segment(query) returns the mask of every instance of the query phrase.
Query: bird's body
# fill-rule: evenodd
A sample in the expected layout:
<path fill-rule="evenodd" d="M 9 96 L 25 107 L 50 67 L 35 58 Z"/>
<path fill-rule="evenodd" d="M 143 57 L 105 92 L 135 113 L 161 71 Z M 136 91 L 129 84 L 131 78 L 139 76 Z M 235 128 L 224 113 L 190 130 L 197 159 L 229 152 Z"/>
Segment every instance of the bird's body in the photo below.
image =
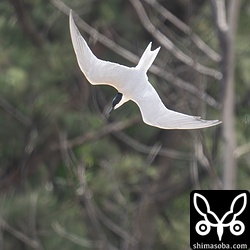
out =
<path fill-rule="evenodd" d="M 195 129 L 213 126 L 222 122 L 215 120 L 210 120 L 210 121 L 199 119 L 201 118 L 180 113 L 170 110 L 165 107 L 156 91 L 150 83 L 146 74 L 149 68 L 152 64 L 158 53 L 161 48 L 151 51 L 151 43 L 148 45 L 136 67 L 128 67 L 119 64 L 98 59 L 92 52 L 78 30 L 73 20 L 72 11 L 70 11 L 70 32 L 73 45 L 78 63 L 81 70 L 92 85 L 109 85 L 117 89 L 117 91 L 122 94 L 116 100 L 112 110 L 117 108 L 126 102 L 130 100 L 134 101 L 139 107 L 142 115 L 143 121 L 149 125 L 165 129 Z"/>

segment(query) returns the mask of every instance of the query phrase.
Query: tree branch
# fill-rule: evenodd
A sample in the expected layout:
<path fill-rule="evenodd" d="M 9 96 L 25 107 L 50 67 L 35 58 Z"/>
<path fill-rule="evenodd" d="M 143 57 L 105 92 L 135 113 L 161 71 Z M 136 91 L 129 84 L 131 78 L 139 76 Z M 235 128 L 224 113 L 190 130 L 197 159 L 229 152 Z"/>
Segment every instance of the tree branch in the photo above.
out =
<path fill-rule="evenodd" d="M 95 206 L 97 214 L 101 222 L 108 228 L 117 235 L 119 236 L 125 240 L 127 240 L 133 243 L 135 241 L 134 237 L 127 232 L 118 225 L 116 224 L 101 211 L 98 207 L 99 206 Z"/>
<path fill-rule="evenodd" d="M 193 59 L 184 53 L 177 47 L 163 34 L 152 24 L 143 6 L 139 0 L 130 0 L 130 1 L 134 7 L 145 29 L 157 39 L 159 43 L 172 53 L 172 55 L 176 57 L 178 59 L 185 64 L 189 66 L 198 72 L 202 74 L 211 76 L 215 78 L 216 79 L 220 79 L 222 78 L 222 74 L 218 71 L 202 65 L 193 60 Z"/>
<path fill-rule="evenodd" d="M 222 127 L 222 133 L 224 146 L 223 149 L 223 189 L 236 189 L 236 163 L 235 150 L 236 146 L 235 123 L 235 98 L 234 89 L 235 73 L 234 75 L 235 67 L 235 46 L 234 41 L 236 34 L 236 30 L 241 2 L 240 0 L 235 1 L 233 0 L 229 1 L 229 6 L 228 13 L 226 13 L 225 1 L 223 0 L 212 0 L 212 8 L 215 18 L 215 23 L 217 28 L 220 47 L 222 56 L 221 67 L 223 75 L 222 81 L 223 91 L 223 97 L 222 116 L 223 120 Z M 228 15 L 228 22 L 226 19 L 226 14 Z"/>
<path fill-rule="evenodd" d="M 90 132 L 84 135 L 71 140 L 66 143 L 66 146 L 68 149 L 84 143 L 88 141 L 93 141 L 99 139 L 104 136 L 113 132 L 122 130 L 135 124 L 141 120 L 141 117 L 137 116 L 137 117 L 131 119 L 112 123 L 105 126 L 98 130 L 99 131 Z"/>
<path fill-rule="evenodd" d="M 116 132 L 112 132 L 117 138 L 121 140 L 135 150 L 145 154 L 150 154 L 152 147 L 148 146 L 145 145 L 128 136 L 124 133 L 120 131 L 114 131 Z M 192 156 L 190 154 L 184 153 L 171 149 L 167 149 L 163 148 L 158 151 L 157 154 L 165 157 L 169 157 L 175 159 L 181 160 L 190 161 L 192 160 Z"/>
<path fill-rule="evenodd" d="M 250 153 L 250 143 L 246 144 L 245 144 L 236 148 L 235 151 L 235 156 L 237 159 L 246 154 Z"/>
<path fill-rule="evenodd" d="M 156 10 L 163 17 L 169 21 L 188 36 L 200 50 L 204 52 L 208 57 L 216 62 L 218 62 L 221 60 L 221 56 L 206 44 L 198 35 L 194 33 L 192 29 L 178 18 L 160 4 L 155 0 L 143 0 L 146 2 Z"/>
<path fill-rule="evenodd" d="M 225 1 L 223 0 L 212 0 L 213 10 L 215 14 L 215 22 L 216 20 L 217 28 L 221 31 L 219 32 L 224 32 L 228 30 L 228 26 L 226 18 L 226 12 Z"/>
<path fill-rule="evenodd" d="M 39 242 L 30 238 L 24 234 L 22 232 L 18 231 L 10 226 L 4 219 L 0 218 L 0 227 L 7 231 L 12 235 L 27 245 L 34 249 L 40 249 L 40 245 Z"/>
<path fill-rule="evenodd" d="M 32 125 L 32 120 L 28 117 L 23 114 L 18 110 L 15 108 L 6 100 L 0 95 L 0 106 L 8 113 L 15 118 L 24 125 L 28 127 Z"/>
<path fill-rule="evenodd" d="M 51 225 L 55 232 L 62 237 L 67 239 L 76 244 L 85 248 L 97 248 L 98 244 L 95 243 L 95 241 L 92 241 L 76 235 L 68 232 L 57 222 L 53 222 Z"/>

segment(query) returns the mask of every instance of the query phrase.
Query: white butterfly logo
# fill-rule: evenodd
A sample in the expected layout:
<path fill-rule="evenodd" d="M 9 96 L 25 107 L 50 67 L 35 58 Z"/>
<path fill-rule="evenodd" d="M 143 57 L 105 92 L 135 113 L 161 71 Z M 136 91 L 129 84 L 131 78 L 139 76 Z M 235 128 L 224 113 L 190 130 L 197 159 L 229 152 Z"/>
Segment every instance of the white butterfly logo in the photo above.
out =
<path fill-rule="evenodd" d="M 210 231 L 212 226 L 217 228 L 217 233 L 219 240 L 220 241 L 221 241 L 223 233 L 224 233 L 224 227 L 229 227 L 232 234 L 236 236 L 241 235 L 245 230 L 245 226 L 242 221 L 236 219 L 244 210 L 246 207 L 247 202 L 247 198 L 246 193 L 239 194 L 239 195 L 234 198 L 231 204 L 230 209 L 229 211 L 225 213 L 221 219 L 219 219 L 217 215 L 212 211 L 210 210 L 210 206 L 206 198 L 202 195 L 198 193 L 195 193 L 193 199 L 194 206 L 197 212 L 202 216 L 203 216 L 204 220 L 201 220 L 196 224 L 195 229 L 198 234 L 202 236 L 207 235 Z M 202 210 L 198 207 L 197 200 L 200 199 L 205 203 L 206 211 L 205 213 L 201 211 Z M 243 204 L 241 208 L 238 212 L 234 212 L 235 209 L 236 211 L 235 205 L 238 200 L 243 198 Z M 233 216 L 232 220 L 228 223 L 224 223 L 224 222 L 228 215 L 233 214 Z M 216 221 L 216 223 L 211 222 L 211 220 L 209 220 L 208 215 L 212 216 Z"/>

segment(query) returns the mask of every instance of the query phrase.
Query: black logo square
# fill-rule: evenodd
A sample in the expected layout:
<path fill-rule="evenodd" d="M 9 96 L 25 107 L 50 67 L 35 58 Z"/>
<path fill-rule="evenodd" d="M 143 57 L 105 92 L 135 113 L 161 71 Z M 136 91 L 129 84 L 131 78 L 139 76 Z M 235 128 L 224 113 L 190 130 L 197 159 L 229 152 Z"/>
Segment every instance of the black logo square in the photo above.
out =
<path fill-rule="evenodd" d="M 248 191 L 242 190 L 193 190 L 190 195 L 190 245 L 191 249 L 248 249 L 250 246 L 250 195 Z"/>

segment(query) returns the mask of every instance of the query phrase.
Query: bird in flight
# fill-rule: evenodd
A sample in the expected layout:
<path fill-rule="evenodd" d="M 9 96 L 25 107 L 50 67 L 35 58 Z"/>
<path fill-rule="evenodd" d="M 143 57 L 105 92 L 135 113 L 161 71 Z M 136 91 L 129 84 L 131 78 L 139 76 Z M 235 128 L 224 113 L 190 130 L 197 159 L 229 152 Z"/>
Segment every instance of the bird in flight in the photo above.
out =
<path fill-rule="evenodd" d="M 73 46 L 79 66 L 81 70 L 89 82 L 93 85 L 109 85 L 117 89 L 118 93 L 112 101 L 112 106 L 109 113 L 130 100 L 134 101 L 138 106 L 142 115 L 142 119 L 146 124 L 163 129 L 197 129 L 214 126 L 220 124 L 221 122 L 217 120 L 204 120 L 199 117 L 188 115 L 173 111 L 165 107 L 159 96 L 154 88 L 148 80 L 147 72 L 155 59 L 160 49 L 160 47 L 152 51 L 150 42 L 139 61 L 138 65 L 135 67 L 129 67 L 115 63 L 98 59 L 92 52 L 76 26 L 73 17 L 72 10 L 70 10 L 69 20 L 71 37 Z"/>

